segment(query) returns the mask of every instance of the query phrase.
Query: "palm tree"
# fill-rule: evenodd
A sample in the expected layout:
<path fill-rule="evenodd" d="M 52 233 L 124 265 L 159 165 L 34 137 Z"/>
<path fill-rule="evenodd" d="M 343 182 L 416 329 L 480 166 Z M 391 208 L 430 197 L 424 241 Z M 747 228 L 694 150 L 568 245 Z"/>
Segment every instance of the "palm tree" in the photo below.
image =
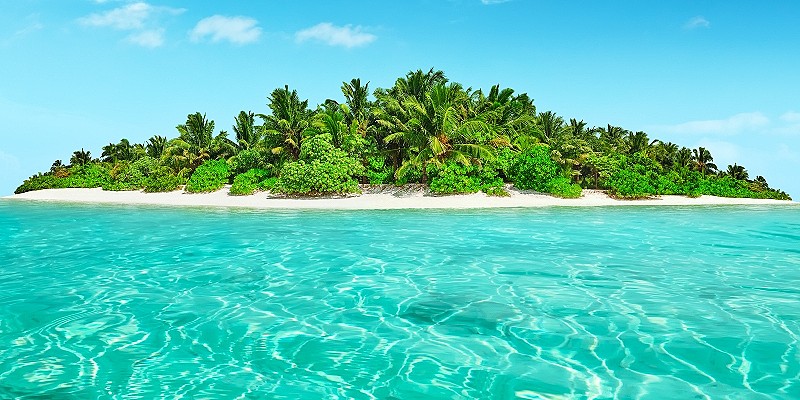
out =
<path fill-rule="evenodd" d="M 558 116 L 552 111 L 547 111 L 545 112 L 539 113 L 534 126 L 534 134 L 542 143 L 550 144 L 555 141 L 557 137 L 565 133 L 566 127 L 563 118 Z"/>
<path fill-rule="evenodd" d="M 401 178 L 412 168 L 421 168 L 423 183 L 427 183 L 427 164 L 442 165 L 447 159 L 468 165 L 480 159 L 494 157 L 491 149 L 487 146 L 476 142 L 480 133 L 491 131 L 489 127 L 484 121 L 467 118 L 467 109 L 468 97 L 460 84 L 453 83 L 448 85 L 442 84 L 433 87 L 424 97 L 422 103 L 413 96 L 407 96 L 401 104 L 407 118 L 403 120 L 397 119 L 392 133 L 385 137 L 385 143 L 399 142 L 411 155 L 396 172 L 396 177 Z"/>
<path fill-rule="evenodd" d="M 655 139 L 652 143 L 649 139 L 647 133 L 640 131 L 633 133 L 627 130 L 624 140 L 626 144 L 628 154 L 633 154 L 641 152 L 647 153 L 647 152 L 655 142 Z"/>
<path fill-rule="evenodd" d="M 678 153 L 679 149 L 678 145 L 671 142 L 664 142 L 655 138 L 651 144 L 653 148 L 652 153 L 656 161 L 665 168 L 670 168 L 675 165 L 681 165 L 678 161 Z M 689 154 L 690 159 L 691 154 Z"/>
<path fill-rule="evenodd" d="M 298 160 L 300 152 L 300 147 L 304 132 L 309 126 L 311 113 L 308 109 L 308 100 L 301 101 L 296 90 L 289 91 L 288 84 L 282 88 L 275 89 L 269 97 L 269 107 L 273 113 L 269 115 L 259 114 L 258 116 L 264 120 L 264 129 L 267 134 L 277 137 L 280 144 L 272 149 L 273 153 L 287 155 L 293 160 Z"/>
<path fill-rule="evenodd" d="M 419 103 L 424 102 L 426 94 L 430 92 L 433 87 L 445 84 L 448 80 L 443 71 L 439 70 L 435 71 L 432 67 L 427 73 L 420 70 L 408 72 L 405 77 L 397 79 L 393 88 L 390 89 L 391 94 L 397 97 L 409 96 L 414 97 Z"/>
<path fill-rule="evenodd" d="M 717 166 L 713 162 L 713 158 L 708 150 L 703 147 L 699 147 L 698 149 L 694 149 L 692 159 L 694 163 L 694 169 L 700 172 L 704 175 L 709 173 L 713 174 L 717 170 Z"/>
<path fill-rule="evenodd" d="M 488 95 L 484 95 L 483 90 L 478 90 L 472 94 L 473 105 L 470 115 L 482 120 L 494 127 L 496 136 L 490 143 L 496 147 L 506 147 L 527 148 L 534 142 L 528 134 L 535 122 L 536 109 L 531 99 L 524 93 L 514 97 L 514 89 L 506 88 L 501 90 L 499 85 L 493 85 Z"/>
<path fill-rule="evenodd" d="M 232 128 L 236 136 L 236 147 L 238 151 L 249 149 L 256 146 L 261 141 L 260 129 L 255 124 L 255 114 L 251 111 L 241 111 L 236 118 L 235 116 L 235 123 Z"/>
<path fill-rule="evenodd" d="M 52 164 L 50 170 L 51 173 L 54 173 L 65 168 L 64 164 L 63 164 L 62 160 L 55 160 Z"/>
<path fill-rule="evenodd" d="M 133 161 L 137 158 L 138 154 L 136 146 L 130 144 L 128 139 L 122 138 L 118 144 L 110 143 L 102 148 L 103 151 L 101 155 L 104 162 Z"/>
<path fill-rule="evenodd" d="M 743 166 L 738 165 L 735 163 L 732 165 L 728 165 L 726 175 L 734 179 L 741 180 L 748 180 L 749 176 L 748 172 L 746 170 Z"/>
<path fill-rule="evenodd" d="M 313 118 L 311 131 L 317 134 L 322 134 L 326 133 L 331 135 L 334 147 L 340 148 L 345 135 L 351 132 L 346 122 L 346 115 L 345 111 L 348 107 L 332 101 L 320 108 L 320 109 Z"/>
<path fill-rule="evenodd" d="M 606 128 L 599 128 L 598 130 L 600 134 L 600 140 L 607 149 L 621 152 L 625 152 L 627 146 L 624 139 L 628 132 L 628 131 L 622 128 L 608 124 Z"/>
<path fill-rule="evenodd" d="M 688 167 L 692 166 L 693 160 L 692 150 L 683 146 L 681 149 L 676 152 L 675 159 L 675 165 L 683 168 L 684 167 L 688 168 Z"/>
<path fill-rule="evenodd" d="M 213 139 L 213 133 L 215 124 L 213 120 L 207 120 L 206 115 L 196 111 L 196 113 L 188 115 L 185 123 L 176 127 L 179 133 L 179 138 L 186 143 L 190 145 L 192 149 L 208 149 Z"/>
<path fill-rule="evenodd" d="M 84 166 L 92 161 L 91 154 L 89 151 L 85 151 L 82 147 L 80 150 L 74 152 L 70 160 L 70 164 L 73 165 Z"/>
<path fill-rule="evenodd" d="M 354 78 L 349 83 L 343 82 L 341 89 L 344 96 L 347 107 L 347 111 L 345 114 L 345 121 L 347 125 L 351 125 L 355 121 L 366 121 L 370 114 L 370 103 L 368 99 L 369 91 L 369 81 L 362 86 L 360 78 Z"/>
<path fill-rule="evenodd" d="M 165 136 L 154 135 L 146 142 L 145 147 L 146 154 L 151 157 L 158 159 L 163 155 L 165 150 L 167 146 L 168 140 Z"/>

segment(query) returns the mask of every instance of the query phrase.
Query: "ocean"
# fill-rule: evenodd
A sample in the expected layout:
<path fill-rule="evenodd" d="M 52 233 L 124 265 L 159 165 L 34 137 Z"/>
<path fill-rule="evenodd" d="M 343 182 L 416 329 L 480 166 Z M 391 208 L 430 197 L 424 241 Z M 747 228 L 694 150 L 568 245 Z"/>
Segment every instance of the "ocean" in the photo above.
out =
<path fill-rule="evenodd" d="M 57 204 L 0 200 L 0 398 L 249 399 L 472 399 L 800 399 L 800 206 L 554 207 L 534 209 L 335 211 L 292 211 Z"/>

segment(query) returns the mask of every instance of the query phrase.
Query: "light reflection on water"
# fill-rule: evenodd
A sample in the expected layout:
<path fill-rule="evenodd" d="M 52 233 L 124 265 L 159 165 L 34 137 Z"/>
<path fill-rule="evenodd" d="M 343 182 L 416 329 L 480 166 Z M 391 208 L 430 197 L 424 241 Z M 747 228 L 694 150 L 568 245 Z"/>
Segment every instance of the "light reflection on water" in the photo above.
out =
<path fill-rule="evenodd" d="M 263 211 L 59 205 L 0 201 L 0 393 L 0 397 L 87 398 L 91 397 L 150 398 L 162 396 L 192 398 L 442 398 L 800 398 L 800 287 L 800 210 L 796 207 L 680 207 L 552 208 L 531 210 L 417 211 Z"/>

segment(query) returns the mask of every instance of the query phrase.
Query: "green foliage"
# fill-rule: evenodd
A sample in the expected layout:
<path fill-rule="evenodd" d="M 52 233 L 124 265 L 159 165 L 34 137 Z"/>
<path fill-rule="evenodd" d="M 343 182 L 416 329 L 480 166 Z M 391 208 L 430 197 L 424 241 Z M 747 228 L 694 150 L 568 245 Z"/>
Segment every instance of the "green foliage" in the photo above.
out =
<path fill-rule="evenodd" d="M 343 151 L 334 147 L 329 134 L 321 134 L 305 139 L 302 144 L 299 161 L 284 164 L 273 191 L 286 194 L 316 195 L 333 194 L 356 193 L 360 191 L 358 183 L 353 177 L 364 175 L 363 165 Z"/>
<path fill-rule="evenodd" d="M 465 165 L 453 162 L 449 162 L 444 164 L 438 169 L 431 168 L 432 179 L 430 185 L 431 192 L 437 194 L 462 194 L 475 193 L 481 191 L 491 195 L 502 196 L 507 195 L 502 179 L 498 175 L 496 170 L 474 165 Z"/>
<path fill-rule="evenodd" d="M 161 192 L 168 192 L 176 190 L 182 185 L 186 183 L 185 179 L 173 173 L 168 167 L 162 166 L 152 173 L 144 180 L 143 187 L 144 191 L 148 193 Z"/>
<path fill-rule="evenodd" d="M 656 195 L 719 196 L 788 199 L 787 193 L 770 188 L 762 176 L 750 181 L 746 168 L 733 163 L 719 177 L 710 150 L 704 148 L 690 149 L 652 139 L 644 132 L 632 132 L 616 126 L 587 128 L 586 122 L 562 117 L 550 111 L 538 112 L 529 95 L 496 85 L 488 92 L 466 89 L 459 83 L 449 81 L 442 71 L 413 71 L 397 80 L 392 88 L 371 91 L 358 78 L 342 85 L 346 105 L 329 99 L 314 111 L 288 86 L 274 90 L 268 98 L 269 115 L 241 111 L 234 121 L 235 143 L 225 131 L 215 132 L 215 123 L 200 112 L 188 115 L 185 123 L 177 126 L 178 138 L 152 136 L 144 145 L 124 139 L 102 147 L 102 164 L 92 159 L 90 152 L 83 149 L 73 152 L 69 167 L 56 160 L 48 173 L 31 176 L 15 192 L 64 187 L 101 187 L 110 190 L 170 191 L 185 183 L 189 192 L 215 191 L 235 176 L 231 194 L 247 194 L 260 190 L 309 195 L 358 192 L 357 180 L 374 184 L 419 182 L 430 183 L 433 193 L 471 193 L 479 191 L 494 195 L 507 195 L 502 182 L 513 182 L 518 188 L 550 193 L 563 197 L 577 197 L 581 192 L 571 179 L 578 179 L 587 187 L 607 188 L 612 195 L 622 198 L 638 198 Z M 280 177 L 267 178 L 251 170 L 265 170 Z M 264 121 L 256 125 L 256 116 Z"/>
<path fill-rule="evenodd" d="M 366 158 L 366 170 L 365 174 L 367 179 L 370 184 L 386 184 L 392 182 L 394 174 L 391 168 L 386 163 L 386 158 L 379 156 L 372 156 Z"/>
<path fill-rule="evenodd" d="M 553 196 L 563 198 L 579 198 L 582 194 L 582 188 L 577 184 L 572 183 L 567 177 L 556 177 L 548 183 L 548 192 L 552 194 Z"/>
<path fill-rule="evenodd" d="M 511 168 L 511 178 L 515 186 L 520 189 L 531 190 L 539 192 L 547 192 L 549 189 L 549 183 L 556 178 L 562 176 L 561 168 L 550 158 L 550 151 L 548 146 L 538 145 L 530 148 L 525 152 L 517 154 L 513 161 Z"/>
<path fill-rule="evenodd" d="M 39 174 L 32 176 L 24 181 L 14 192 L 18 194 L 36 190 L 62 188 L 89 188 L 100 187 L 110 181 L 110 176 L 109 171 L 104 164 L 98 163 L 89 163 L 89 164 L 67 168 L 63 167 L 57 168 L 53 171 L 45 174 Z"/>
<path fill-rule="evenodd" d="M 122 161 L 117 163 L 112 169 L 110 174 L 112 179 L 101 187 L 105 190 L 120 191 L 139 190 L 144 188 L 146 179 L 153 174 L 154 174 L 162 167 L 159 161 L 149 156 L 144 156 L 131 163 Z"/>
<path fill-rule="evenodd" d="M 270 177 L 265 179 L 258 184 L 258 189 L 262 191 L 268 191 L 273 189 L 277 183 L 278 179 L 277 177 Z"/>
<path fill-rule="evenodd" d="M 650 179 L 645 175 L 632 169 L 626 168 L 616 172 L 606 181 L 609 188 L 609 193 L 615 197 L 627 199 L 640 199 L 649 197 L 656 193 L 656 189 L 654 188 Z"/>
<path fill-rule="evenodd" d="M 269 171 L 261 169 L 251 169 L 246 172 L 239 174 L 235 177 L 229 193 L 231 195 L 237 196 L 250 195 L 254 194 L 256 191 L 261 190 L 261 183 L 270 177 Z"/>
<path fill-rule="evenodd" d="M 246 149 L 239 152 L 236 156 L 232 157 L 229 161 L 231 172 L 234 174 L 241 174 L 253 169 L 260 169 L 264 170 L 269 169 L 270 166 L 267 160 L 267 154 L 260 149 Z"/>
<path fill-rule="evenodd" d="M 212 192 L 221 189 L 228 181 L 230 175 L 230 171 L 227 163 L 222 160 L 208 160 L 198 167 L 191 176 L 186 186 L 186 191 L 190 193 L 195 193 Z"/>

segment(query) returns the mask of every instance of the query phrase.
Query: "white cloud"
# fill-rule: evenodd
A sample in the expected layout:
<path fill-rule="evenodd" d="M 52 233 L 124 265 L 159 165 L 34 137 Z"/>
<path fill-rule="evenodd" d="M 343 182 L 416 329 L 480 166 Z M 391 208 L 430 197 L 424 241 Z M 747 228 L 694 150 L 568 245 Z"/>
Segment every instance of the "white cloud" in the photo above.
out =
<path fill-rule="evenodd" d="M 296 32 L 295 37 L 297 42 L 304 42 L 308 40 L 316 40 L 331 46 L 340 46 L 350 48 L 362 46 L 366 45 L 376 40 L 378 37 L 373 34 L 362 31 L 363 27 L 350 25 L 340 26 L 336 26 L 327 22 L 323 22 L 312 27 Z"/>
<path fill-rule="evenodd" d="M 145 20 L 154 12 L 154 7 L 144 2 L 137 2 L 105 12 L 91 14 L 78 20 L 81 24 L 89 26 L 106 27 L 111 27 L 115 29 L 124 30 L 139 29 L 143 27 Z"/>
<path fill-rule="evenodd" d="M 499 4 L 511 1 L 512 0 L 481 0 L 481 3 L 485 5 Z"/>
<path fill-rule="evenodd" d="M 701 28 L 710 28 L 710 22 L 702 16 L 696 16 L 691 18 L 684 24 L 684 28 L 689 30 Z"/>
<path fill-rule="evenodd" d="M 25 36 L 29 34 L 40 30 L 44 27 L 41 23 L 37 22 L 35 22 L 17 31 L 14 33 L 14 37 L 18 37 Z"/>
<path fill-rule="evenodd" d="M 792 123 L 793 122 L 800 122 L 800 113 L 798 112 L 789 111 L 780 116 L 780 119 L 783 121 Z"/>
<path fill-rule="evenodd" d="M 657 127 L 657 129 L 665 132 L 681 134 L 703 134 L 726 135 L 738 134 L 743 131 L 766 127 L 770 124 L 770 120 L 763 114 L 759 112 L 750 112 L 737 114 L 725 119 L 691 121 L 675 125 Z"/>
<path fill-rule="evenodd" d="M 212 42 L 217 42 L 225 40 L 237 44 L 245 44 L 257 41 L 261 34 L 261 28 L 257 26 L 259 22 L 254 19 L 241 16 L 227 17 L 219 14 L 200 20 L 190 32 L 191 40 L 198 41 L 210 36 Z"/>
<path fill-rule="evenodd" d="M 143 47 L 154 48 L 162 46 L 164 42 L 164 29 L 154 29 L 152 30 L 145 30 L 138 32 L 132 34 L 127 37 L 127 40 L 132 43 Z"/>
<path fill-rule="evenodd" d="M 126 31 L 135 31 L 125 38 L 130 43 L 149 48 L 160 47 L 164 42 L 164 29 L 157 26 L 158 17 L 165 14 L 172 15 L 182 14 L 186 10 L 160 6 L 154 6 L 145 2 L 135 2 L 107 11 L 99 13 L 94 13 L 78 19 L 79 23 L 86 26 L 103 27 Z M 94 0 L 101 4 L 111 0 Z"/>
<path fill-rule="evenodd" d="M 729 142 L 703 138 L 694 147 L 694 149 L 701 147 L 708 149 L 711 153 L 715 163 L 720 169 L 724 169 L 726 166 L 737 162 L 741 164 L 742 162 L 742 153 L 740 147 L 733 143 Z"/>

